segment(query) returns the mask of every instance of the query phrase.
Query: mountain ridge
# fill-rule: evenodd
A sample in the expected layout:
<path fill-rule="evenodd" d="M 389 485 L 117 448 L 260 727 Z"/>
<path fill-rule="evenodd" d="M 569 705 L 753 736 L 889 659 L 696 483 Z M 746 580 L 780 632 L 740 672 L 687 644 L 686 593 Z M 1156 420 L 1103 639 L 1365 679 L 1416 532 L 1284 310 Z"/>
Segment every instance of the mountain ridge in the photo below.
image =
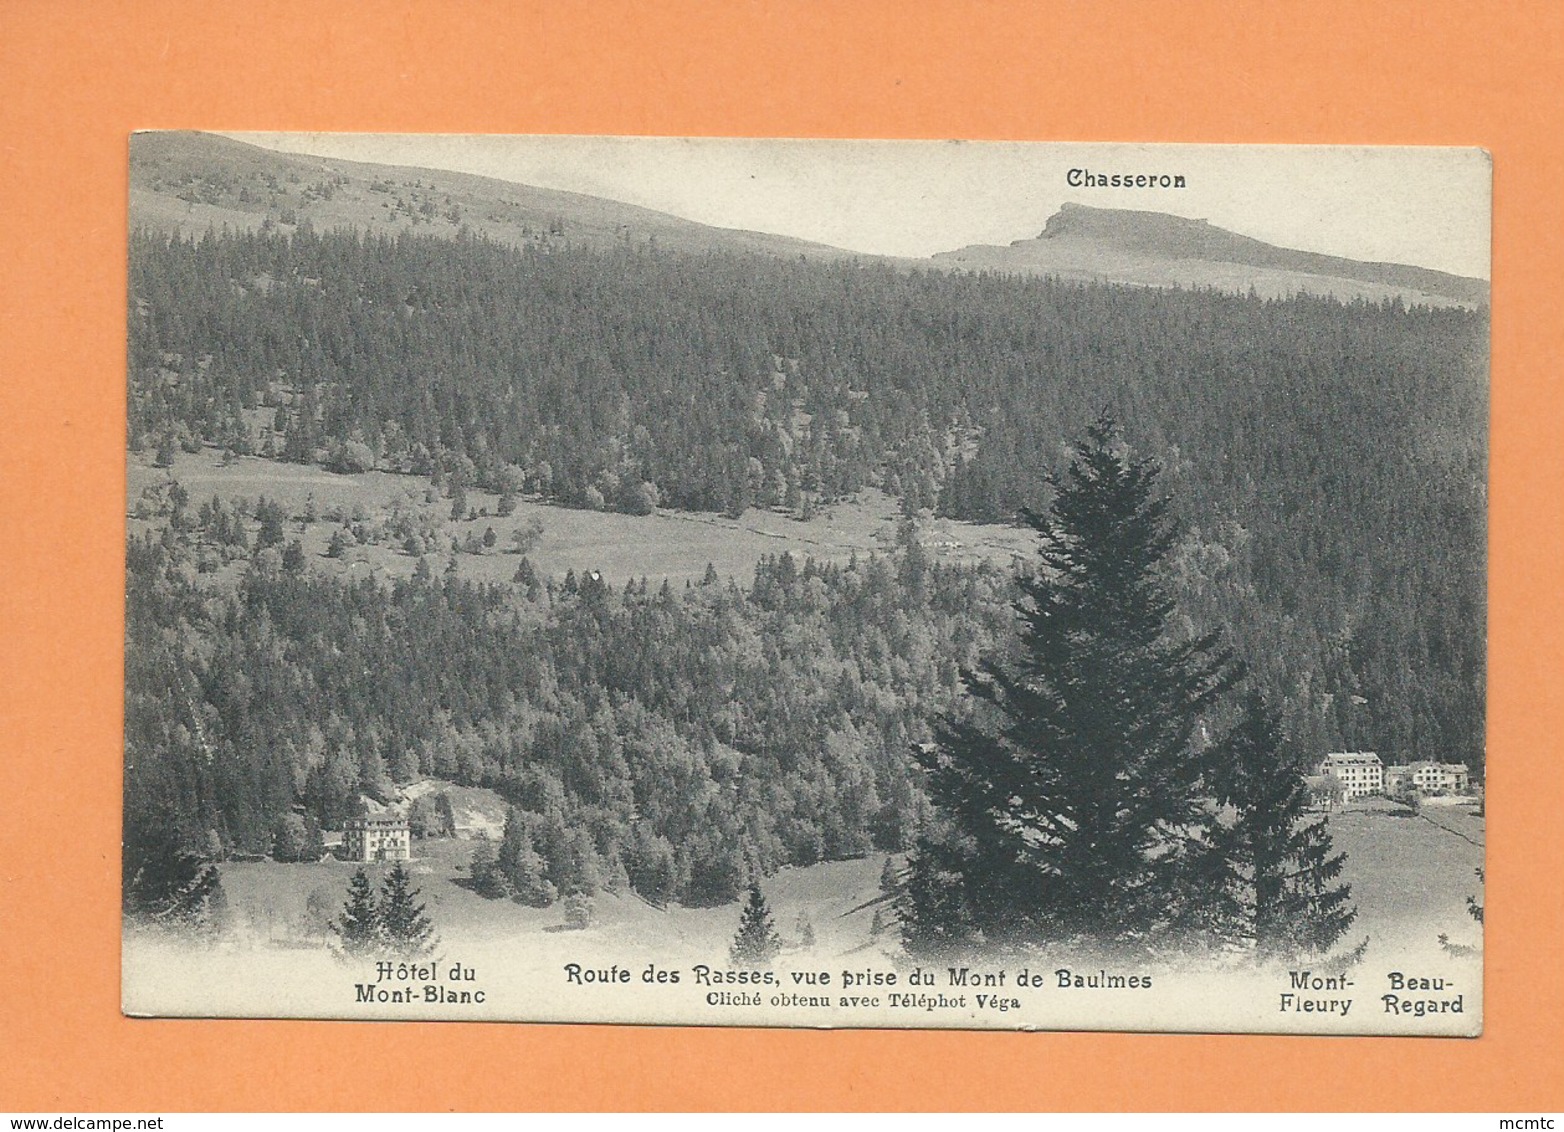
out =
<path fill-rule="evenodd" d="M 634 243 L 691 253 L 729 252 L 829 262 L 883 263 L 905 270 L 979 271 L 1153 287 L 1206 288 L 1278 298 L 1304 293 L 1352 301 L 1402 301 L 1410 304 L 1480 306 L 1489 302 L 1488 282 L 1411 265 L 1370 262 L 1280 247 L 1197 220 L 1150 210 L 1110 209 L 1066 201 L 1036 236 L 1006 245 L 971 245 L 923 258 L 877 256 L 778 234 L 715 227 L 625 202 L 468 173 L 284 153 L 220 135 L 192 132 L 149 132 L 133 135 L 130 148 L 130 213 L 132 225 L 191 236 L 225 225 L 243 230 L 308 221 L 317 231 L 344 226 L 377 233 L 411 232 L 452 238 L 464 230 L 518 246 L 562 241 L 599 248 Z"/>
<path fill-rule="evenodd" d="M 255 229 L 268 220 L 291 227 L 285 216 L 308 220 L 317 230 L 347 226 L 373 232 L 411 231 L 453 237 L 463 228 L 512 244 L 545 243 L 562 236 L 576 243 L 607 247 L 635 237 L 681 251 L 733 250 L 758 254 L 830 260 L 864 257 L 852 252 L 783 235 L 717 228 L 625 202 L 469 173 L 284 153 L 219 135 L 186 131 L 138 133 L 132 137 L 130 157 L 130 210 L 132 225 L 192 235 L 226 224 L 239 229 Z"/>
<path fill-rule="evenodd" d="M 1281 247 L 1210 224 L 1208 220 L 1187 218 L 1163 212 L 1104 208 L 1066 201 L 1048 220 L 1038 237 L 1014 241 L 1008 246 L 975 245 L 931 257 L 937 260 L 956 263 L 981 256 L 992 267 L 1007 257 L 1024 274 L 1052 266 L 1089 269 L 1086 263 L 1071 263 L 1072 253 L 1094 248 L 1100 253 L 1167 261 L 1199 261 L 1381 285 L 1472 304 L 1488 302 L 1488 284 L 1482 280 L 1407 264 L 1360 260 Z"/>

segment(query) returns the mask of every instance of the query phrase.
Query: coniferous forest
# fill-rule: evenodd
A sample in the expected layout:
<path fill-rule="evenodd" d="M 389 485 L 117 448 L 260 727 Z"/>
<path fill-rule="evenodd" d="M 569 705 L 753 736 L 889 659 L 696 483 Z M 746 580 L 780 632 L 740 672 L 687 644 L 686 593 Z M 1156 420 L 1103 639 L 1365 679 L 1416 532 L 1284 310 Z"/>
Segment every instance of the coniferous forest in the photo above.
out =
<path fill-rule="evenodd" d="M 921 806 L 908 752 L 955 691 L 958 669 L 1002 632 L 1004 577 L 994 569 L 931 567 L 915 552 L 822 568 L 784 556 L 761 564 L 749 589 L 716 581 L 686 589 L 640 584 L 616 592 L 591 579 L 567 582 L 541 612 L 508 587 L 484 587 L 452 578 L 347 584 L 262 562 L 247 572 L 237 594 L 212 593 L 183 575 L 179 549 L 147 538 L 131 543 L 127 723 L 128 829 L 161 828 L 169 803 L 190 838 L 213 830 L 221 846 L 259 852 L 271 847 L 277 820 L 301 803 L 321 826 L 338 827 L 364 793 L 385 798 L 392 784 L 425 775 L 498 789 L 527 817 L 527 834 L 556 893 L 630 883 L 648 899 L 701 904 L 732 900 L 751 871 L 903 848 L 910 840 Z"/>
<path fill-rule="evenodd" d="M 547 245 L 521 250 L 475 238 L 290 234 L 135 235 L 130 256 L 128 445 L 134 454 L 213 448 L 350 472 L 373 468 L 428 477 L 454 497 L 468 488 L 596 510 L 810 513 L 874 486 L 898 499 L 912 529 L 921 514 L 997 523 L 1050 505 L 1047 477 L 1088 423 L 1111 409 L 1130 448 L 1159 462 L 1177 526 L 1164 569 L 1189 641 L 1218 626 L 1302 759 L 1342 748 L 1483 764 L 1487 312 L 1189 292 L 725 255 Z M 776 867 L 913 847 L 928 823 L 926 751 L 981 656 L 1014 647 L 1018 580 L 1000 567 L 934 563 L 910 536 L 895 551 L 840 565 L 773 556 L 748 576 L 674 588 L 650 579 L 611 588 L 589 573 L 560 585 L 485 585 L 425 571 L 411 581 L 341 580 L 262 552 L 264 514 L 239 518 L 177 506 L 163 537 L 133 537 L 127 550 L 127 842 L 171 825 L 199 852 L 266 851 L 286 814 L 332 828 L 366 795 L 425 774 L 499 790 L 555 892 L 624 885 L 657 902 L 723 903 Z M 215 587 L 192 569 L 193 546 L 206 537 L 249 557 L 237 586 Z"/>

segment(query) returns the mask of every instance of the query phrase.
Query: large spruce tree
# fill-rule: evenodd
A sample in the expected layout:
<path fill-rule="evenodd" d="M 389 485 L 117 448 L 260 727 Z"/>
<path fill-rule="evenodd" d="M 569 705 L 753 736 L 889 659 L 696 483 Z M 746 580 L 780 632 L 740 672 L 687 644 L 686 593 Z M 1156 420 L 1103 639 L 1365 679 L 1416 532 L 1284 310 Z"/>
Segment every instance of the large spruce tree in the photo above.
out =
<path fill-rule="evenodd" d="M 1157 465 L 1125 455 L 1114 423 L 1105 417 L 1091 426 L 1064 473 L 1050 478 L 1055 495 L 1046 514 L 1025 513 L 1041 539 L 1037 569 L 1019 578 L 1019 640 L 1010 656 L 988 658 L 964 678 L 970 702 L 938 724 L 935 743 L 919 753 L 943 827 L 926 833 L 915 852 L 900 906 L 906 946 L 916 955 L 980 944 L 1009 948 L 1070 941 L 1136 949 L 1173 945 L 1180 936 L 1214 927 L 1224 875 L 1213 846 L 1215 818 L 1200 725 L 1241 673 L 1214 635 L 1190 637 L 1175 631 L 1174 607 L 1161 578 L 1177 536 L 1168 500 L 1157 492 Z"/>
<path fill-rule="evenodd" d="M 154 924 L 180 931 L 212 931 L 217 925 L 226 902 L 217 867 L 183 845 L 171 809 L 159 806 L 147 813 L 127 814 L 122 861 L 122 906 L 127 917 L 137 924 Z"/>
<path fill-rule="evenodd" d="M 346 956 L 355 958 L 373 955 L 380 950 L 382 942 L 380 910 L 376 902 L 372 886 L 365 869 L 357 869 L 350 881 L 348 898 L 344 906 L 342 914 L 332 925 L 340 940 L 342 951 Z"/>
<path fill-rule="evenodd" d="M 1261 957 L 1285 959 L 1324 954 L 1340 940 L 1356 917 L 1348 885 L 1338 883 L 1346 855 L 1334 852 L 1324 817 L 1310 821 L 1305 814 L 1307 792 L 1303 760 L 1285 744 L 1279 721 L 1258 692 L 1252 692 L 1246 699 L 1243 716 L 1225 745 L 1225 768 L 1219 777 L 1221 801 L 1232 809 L 1233 819 L 1220 833 L 1223 860 L 1232 872 L 1228 888 L 1240 938 L 1250 939 Z"/>
<path fill-rule="evenodd" d="M 425 906 L 417 900 L 420 890 L 413 886 L 411 875 L 399 860 L 387 875 L 383 883 L 379 909 L 380 929 L 385 948 L 392 954 L 408 959 L 430 955 L 437 943 L 434 926 L 425 913 Z"/>
<path fill-rule="evenodd" d="M 730 948 L 730 959 L 735 964 L 765 965 L 775 959 L 781 950 L 781 941 L 775 929 L 770 911 L 758 882 L 753 882 L 749 889 L 747 902 L 742 912 L 739 929 Z"/>

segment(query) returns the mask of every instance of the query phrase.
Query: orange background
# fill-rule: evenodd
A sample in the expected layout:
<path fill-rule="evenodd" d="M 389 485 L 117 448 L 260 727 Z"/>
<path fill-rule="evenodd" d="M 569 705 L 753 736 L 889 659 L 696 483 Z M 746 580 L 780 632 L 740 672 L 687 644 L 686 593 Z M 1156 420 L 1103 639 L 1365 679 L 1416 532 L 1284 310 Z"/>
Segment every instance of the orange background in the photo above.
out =
<path fill-rule="evenodd" d="M 1564 862 L 1561 858 L 1560 490 L 1558 371 L 1564 314 L 1560 73 L 1564 73 L 1564 6 L 1554 2 L 1281 3 L 725 2 L 352 3 L 347 0 L 58 3 L 11 0 L 0 5 L 0 584 L 0 1110 L 706 1108 L 1315 1109 L 1543 1110 L 1564 1107 Z M 151 127 L 1485 145 L 1495 155 L 1489 841 L 1486 1033 L 1480 1040 L 746 1031 L 516 1025 L 132 1021 L 118 1015 L 126 137 Z"/>

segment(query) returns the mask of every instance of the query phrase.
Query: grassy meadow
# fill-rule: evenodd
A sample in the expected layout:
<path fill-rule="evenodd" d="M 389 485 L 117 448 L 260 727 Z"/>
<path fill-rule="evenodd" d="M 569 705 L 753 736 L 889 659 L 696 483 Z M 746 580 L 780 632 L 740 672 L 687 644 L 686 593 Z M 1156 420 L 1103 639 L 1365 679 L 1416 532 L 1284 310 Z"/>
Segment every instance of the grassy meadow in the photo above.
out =
<path fill-rule="evenodd" d="M 343 525 L 328 515 L 359 516 L 371 523 L 385 519 L 396 506 L 412 509 L 435 523 L 443 536 L 442 550 L 425 555 L 438 573 L 454 558 L 459 576 L 472 580 L 510 583 L 517 569 L 514 534 L 540 522 L 542 534 L 527 554 L 540 579 L 596 570 L 614 587 L 645 576 L 651 583 L 698 581 L 710 563 L 722 578 L 749 584 L 757 560 L 783 552 L 838 563 L 894 546 L 900 516 L 895 501 L 871 488 L 854 500 L 824 508 L 805 522 L 778 511 L 751 509 L 737 520 L 714 514 L 659 510 L 648 516 L 570 509 L 523 498 L 509 516 L 499 517 L 499 496 L 476 490 L 466 491 L 467 508 L 477 516 L 453 521 L 450 501 L 431 490 L 428 478 L 380 472 L 337 474 L 315 467 L 244 456 L 226 465 L 215 450 L 178 454 L 172 467 L 156 468 L 150 454 L 132 455 L 127 474 L 130 533 L 159 529 L 162 520 L 137 520 L 136 505 L 145 490 L 174 479 L 189 492 L 192 511 L 215 496 L 227 502 L 263 497 L 281 503 L 291 517 L 285 537 L 300 540 L 313 569 L 387 578 L 412 576 L 418 558 L 390 543 L 351 545 L 338 560 L 326 556 L 332 533 Z M 931 554 L 950 561 L 971 562 L 985 558 L 1007 568 L 1014 557 L 1031 555 L 1031 535 L 1012 527 L 930 519 L 920 524 L 920 539 Z M 450 552 L 450 543 L 494 529 L 495 545 L 480 554 Z M 234 562 L 216 573 L 219 580 L 236 576 L 243 564 Z M 312 501 L 318 518 L 302 521 Z"/>
<path fill-rule="evenodd" d="M 1337 811 L 1328 818 L 1335 849 L 1348 854 L 1344 875 L 1360 915 L 1343 942 L 1348 948 L 1367 938 L 1366 964 L 1442 957 L 1438 937 L 1445 933 L 1453 946 L 1481 948 L 1481 927 L 1467 913 L 1466 897 L 1482 898 L 1482 885 L 1473 872 L 1483 864 L 1484 821 L 1470 804 L 1427 806 L 1418 817 L 1381 800 L 1367 800 Z M 763 888 L 778 931 L 790 951 L 832 961 L 893 955 L 898 948 L 892 911 L 878 886 L 885 857 L 876 856 L 783 870 L 765 880 Z M 228 862 L 221 866 L 233 940 L 248 947 L 324 948 L 335 940 L 317 909 L 339 914 L 355 864 L 330 859 L 318 863 Z M 567 930 L 560 905 L 540 909 L 480 896 L 467 885 L 467 867 L 477 843 L 464 837 L 414 841 L 410 867 L 432 920 L 446 943 L 528 948 Z M 582 942 L 609 942 L 696 957 L 724 956 L 739 922 L 741 901 L 713 908 L 655 907 L 628 891 L 596 894 L 592 926 L 571 936 Z M 504 806 L 492 792 L 429 783 L 429 789 L 451 789 L 460 825 L 475 809 L 491 816 Z M 889 929 L 877 935 L 872 930 L 876 908 Z M 805 922 L 813 930 L 814 946 L 803 948 Z M 387 866 L 369 866 L 371 873 L 382 873 Z"/>

